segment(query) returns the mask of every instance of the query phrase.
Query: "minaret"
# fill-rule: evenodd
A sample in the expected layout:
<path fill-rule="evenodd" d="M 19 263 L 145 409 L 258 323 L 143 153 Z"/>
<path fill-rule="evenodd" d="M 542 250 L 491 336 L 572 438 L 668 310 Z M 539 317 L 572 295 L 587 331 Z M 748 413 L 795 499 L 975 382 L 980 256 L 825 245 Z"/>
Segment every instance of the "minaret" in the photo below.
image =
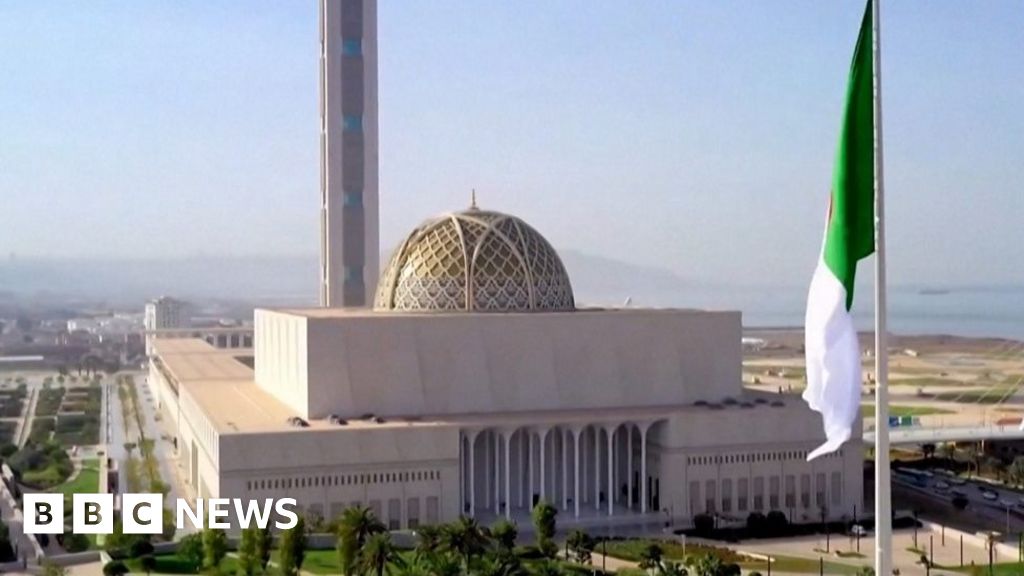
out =
<path fill-rule="evenodd" d="M 327 307 L 366 306 L 372 300 L 379 269 L 378 129 L 377 0 L 318 0 L 320 5 L 320 49 L 321 267 L 320 304 Z"/>

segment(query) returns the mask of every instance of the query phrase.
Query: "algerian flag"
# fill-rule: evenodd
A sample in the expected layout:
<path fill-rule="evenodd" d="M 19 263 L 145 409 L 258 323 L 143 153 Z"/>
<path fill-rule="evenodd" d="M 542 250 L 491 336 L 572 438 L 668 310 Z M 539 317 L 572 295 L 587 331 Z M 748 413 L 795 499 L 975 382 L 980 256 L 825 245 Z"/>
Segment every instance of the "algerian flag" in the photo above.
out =
<path fill-rule="evenodd" d="M 849 75 L 842 128 L 835 161 L 830 202 L 822 252 L 810 285 L 805 321 L 805 343 L 807 386 L 803 397 L 812 409 L 822 414 L 826 442 L 809 454 L 808 460 L 835 451 L 850 438 L 860 407 L 861 381 L 860 354 L 856 331 L 849 311 L 854 301 L 854 284 L 857 262 L 874 252 L 874 131 L 871 0 L 869 0 L 858 38 Z"/>

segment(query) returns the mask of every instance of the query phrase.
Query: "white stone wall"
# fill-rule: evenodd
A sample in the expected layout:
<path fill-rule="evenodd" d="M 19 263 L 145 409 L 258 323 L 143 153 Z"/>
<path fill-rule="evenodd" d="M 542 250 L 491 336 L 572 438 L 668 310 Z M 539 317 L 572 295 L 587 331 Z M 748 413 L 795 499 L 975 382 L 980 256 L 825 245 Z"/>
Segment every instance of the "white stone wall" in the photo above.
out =
<path fill-rule="evenodd" d="M 256 314 L 256 382 L 307 418 L 324 418 L 332 412 L 348 418 L 366 413 L 389 415 L 432 415 L 550 410 L 566 410 L 683 405 L 699 399 L 718 400 L 741 393 L 740 317 L 738 313 L 677 310 L 621 310 L 534 314 L 362 314 L 325 318 L 258 310 Z"/>

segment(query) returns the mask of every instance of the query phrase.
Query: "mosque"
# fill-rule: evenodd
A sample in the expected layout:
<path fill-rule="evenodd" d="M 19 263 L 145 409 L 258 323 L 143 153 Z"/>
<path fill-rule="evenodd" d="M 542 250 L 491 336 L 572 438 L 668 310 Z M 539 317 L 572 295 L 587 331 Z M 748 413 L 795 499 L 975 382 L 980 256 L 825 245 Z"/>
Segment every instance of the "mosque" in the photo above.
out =
<path fill-rule="evenodd" d="M 252 356 L 239 349 L 217 349 L 201 339 L 156 338 L 149 375 L 176 435 L 182 473 L 198 497 L 295 498 L 305 514 L 332 518 L 353 504 L 368 505 L 393 530 L 449 521 L 464 513 L 486 521 L 499 517 L 526 519 L 536 501 L 557 505 L 562 524 L 668 520 L 684 526 L 700 513 L 714 514 L 723 522 L 743 522 L 750 512 L 780 510 L 796 522 L 853 516 L 862 506 L 862 454 L 858 438 L 834 455 L 806 463 L 806 454 L 821 442 L 820 419 L 797 396 L 745 391 L 741 377 L 741 320 L 739 312 L 674 309 L 609 309 L 578 307 L 561 258 L 541 234 L 520 218 L 474 207 L 426 221 L 403 240 L 380 277 L 372 308 L 256 309 Z"/>
<path fill-rule="evenodd" d="M 862 506 L 862 448 L 859 436 L 835 454 L 807 463 L 806 454 L 822 442 L 821 421 L 797 396 L 747 391 L 742 385 L 742 333 L 740 312 L 678 309 L 594 308 L 579 305 L 561 258 L 541 234 L 521 218 L 476 207 L 427 220 L 402 240 L 382 273 L 378 274 L 377 0 L 320 0 L 321 168 L 321 308 L 255 310 L 251 349 L 218 347 L 221 341 L 153 333 L 148 377 L 174 441 L 179 470 L 192 495 L 207 498 L 296 498 L 304 515 L 334 518 L 350 505 L 368 505 L 392 530 L 445 522 L 466 514 L 486 522 L 501 517 L 526 521 L 534 504 L 543 500 L 560 508 L 560 526 L 666 521 L 685 526 L 698 514 L 713 514 L 720 523 L 742 523 L 751 512 L 781 511 L 794 522 L 852 518 Z"/>

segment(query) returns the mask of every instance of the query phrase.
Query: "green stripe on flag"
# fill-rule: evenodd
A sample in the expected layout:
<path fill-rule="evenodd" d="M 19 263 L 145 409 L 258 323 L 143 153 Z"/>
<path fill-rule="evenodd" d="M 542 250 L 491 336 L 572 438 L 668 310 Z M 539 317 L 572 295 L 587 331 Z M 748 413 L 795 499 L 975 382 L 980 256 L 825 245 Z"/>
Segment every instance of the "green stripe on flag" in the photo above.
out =
<path fill-rule="evenodd" d="M 829 219 L 824 248 L 824 261 L 846 290 L 848 311 L 852 305 L 857 261 L 874 253 L 874 127 L 871 1 L 868 1 L 850 69 L 843 123 L 834 169 Z"/>

